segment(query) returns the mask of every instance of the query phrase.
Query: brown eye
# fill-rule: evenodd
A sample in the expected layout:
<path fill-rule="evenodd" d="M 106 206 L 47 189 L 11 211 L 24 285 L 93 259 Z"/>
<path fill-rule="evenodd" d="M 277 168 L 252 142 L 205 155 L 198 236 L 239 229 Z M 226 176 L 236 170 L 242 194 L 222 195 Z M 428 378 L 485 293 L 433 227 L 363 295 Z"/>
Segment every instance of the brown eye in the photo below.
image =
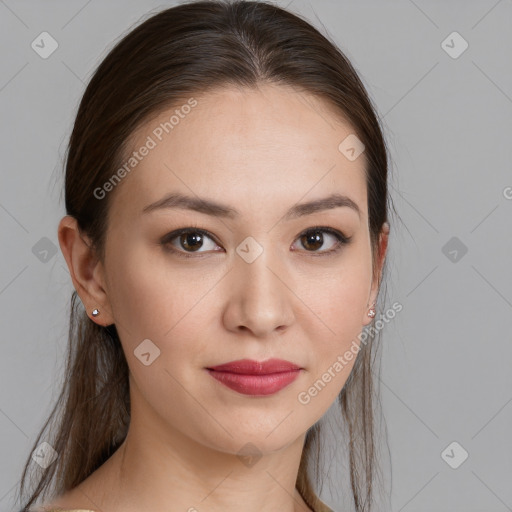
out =
<path fill-rule="evenodd" d="M 320 255 L 337 252 L 341 247 L 350 241 L 350 237 L 346 237 L 340 232 L 331 228 L 318 227 L 316 228 L 311 228 L 301 234 L 298 239 L 307 252 Z M 320 250 L 323 246 L 325 250 Z"/>
<path fill-rule="evenodd" d="M 195 251 L 202 247 L 203 241 L 203 235 L 193 232 L 185 233 L 179 236 L 179 241 L 184 249 L 189 250 Z"/>
<path fill-rule="evenodd" d="M 324 243 L 323 236 L 320 232 L 311 232 L 301 237 L 301 242 L 306 249 L 315 251 L 322 247 L 323 243 Z"/>
<path fill-rule="evenodd" d="M 210 235 L 203 229 L 188 227 L 190 228 L 184 228 L 171 232 L 161 239 L 161 244 L 170 251 L 175 253 L 180 256 L 190 257 L 195 253 L 202 255 L 207 252 L 217 252 L 218 246 Z"/>

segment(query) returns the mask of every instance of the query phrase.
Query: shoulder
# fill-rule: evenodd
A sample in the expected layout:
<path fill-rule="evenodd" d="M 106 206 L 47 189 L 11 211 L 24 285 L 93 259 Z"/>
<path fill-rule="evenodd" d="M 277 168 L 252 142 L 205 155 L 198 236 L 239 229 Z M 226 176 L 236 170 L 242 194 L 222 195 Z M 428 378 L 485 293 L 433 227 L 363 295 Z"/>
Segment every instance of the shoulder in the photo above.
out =
<path fill-rule="evenodd" d="M 96 512 L 95 510 L 89 507 L 94 503 L 89 500 L 84 500 L 83 482 L 72 489 L 68 490 L 61 494 L 52 496 L 47 501 L 35 508 L 22 512 Z M 89 494 L 85 493 L 85 497 Z"/>
<path fill-rule="evenodd" d="M 96 512 L 89 509 L 66 507 L 60 506 L 56 504 L 48 504 L 50 505 L 40 506 L 38 508 L 34 508 L 21 511 L 19 512 Z"/>
<path fill-rule="evenodd" d="M 75 508 L 67 506 L 60 506 L 56 504 L 48 504 L 48 505 L 37 507 L 39 508 L 34 508 L 21 511 L 19 512 L 96 512 L 96 511 L 88 509 L 79 508 Z"/>
<path fill-rule="evenodd" d="M 21 512 L 95 512 L 95 511 L 87 509 L 65 508 L 57 506 L 53 506 L 47 505 L 47 506 L 20 511 Z"/>
<path fill-rule="evenodd" d="M 83 502 L 81 507 L 73 506 L 72 503 L 78 504 L 79 502 L 78 498 L 74 494 L 73 492 L 68 492 L 68 493 L 56 499 L 54 497 L 53 501 L 46 503 L 48 504 L 40 505 L 39 507 L 24 511 L 22 512 L 96 512 L 96 511 L 83 507 Z"/>

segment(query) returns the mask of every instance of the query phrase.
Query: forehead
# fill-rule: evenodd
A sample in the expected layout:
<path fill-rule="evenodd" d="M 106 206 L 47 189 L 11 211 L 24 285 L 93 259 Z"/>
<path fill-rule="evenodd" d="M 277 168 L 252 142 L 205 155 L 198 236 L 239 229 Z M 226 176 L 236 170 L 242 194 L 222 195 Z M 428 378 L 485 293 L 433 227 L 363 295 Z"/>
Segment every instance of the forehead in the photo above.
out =
<path fill-rule="evenodd" d="M 255 89 L 228 87 L 201 95 L 194 95 L 180 103 L 155 115 L 132 134 L 122 163 L 127 164 L 133 151 L 138 152 L 137 161 L 117 188 L 116 195 L 127 200 L 114 199 L 115 210 L 123 209 L 125 215 L 138 215 L 146 205 L 173 191 L 179 191 L 191 195 L 220 199 L 242 211 L 258 205 L 258 209 L 292 205 L 302 199 L 314 199 L 336 192 L 351 196 L 366 216 L 366 190 L 364 153 L 351 162 L 339 149 L 340 143 L 349 136 L 354 136 L 354 129 L 319 98 L 286 86 L 265 85 Z"/>

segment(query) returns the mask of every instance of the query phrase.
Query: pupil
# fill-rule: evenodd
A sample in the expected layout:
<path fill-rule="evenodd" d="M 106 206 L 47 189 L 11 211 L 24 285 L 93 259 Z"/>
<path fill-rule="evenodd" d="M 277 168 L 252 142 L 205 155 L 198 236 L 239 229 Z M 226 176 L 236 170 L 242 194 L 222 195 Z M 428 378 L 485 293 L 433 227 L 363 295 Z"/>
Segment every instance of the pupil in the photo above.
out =
<path fill-rule="evenodd" d="M 186 233 L 181 235 L 181 240 L 184 248 L 192 249 L 192 250 L 200 248 L 202 244 L 202 240 L 201 239 L 202 235 L 198 234 L 188 233 Z"/>
<path fill-rule="evenodd" d="M 316 232 L 310 235 L 305 235 L 304 237 L 307 241 L 305 245 L 308 246 L 313 246 L 311 245 L 315 246 L 309 248 L 316 249 L 317 249 L 322 246 L 323 242 L 323 237 L 320 232 Z"/>

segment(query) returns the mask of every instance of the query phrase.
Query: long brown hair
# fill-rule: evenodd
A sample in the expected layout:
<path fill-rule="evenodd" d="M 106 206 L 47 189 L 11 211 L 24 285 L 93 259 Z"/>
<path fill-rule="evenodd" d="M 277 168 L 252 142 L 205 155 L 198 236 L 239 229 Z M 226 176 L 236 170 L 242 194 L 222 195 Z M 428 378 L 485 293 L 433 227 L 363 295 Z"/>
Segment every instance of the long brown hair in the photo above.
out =
<path fill-rule="evenodd" d="M 102 260 L 111 194 L 100 200 L 93 192 L 102 187 L 122 164 L 130 137 L 141 124 L 164 109 L 181 103 L 195 94 L 201 95 L 211 89 L 229 85 L 253 88 L 262 83 L 284 84 L 324 99 L 338 116 L 348 121 L 365 147 L 368 214 L 374 272 L 377 264 L 379 234 L 388 217 L 389 200 L 387 187 L 388 161 L 385 143 L 373 105 L 353 66 L 336 46 L 302 18 L 272 4 L 260 1 L 190 1 L 153 14 L 117 42 L 95 71 L 81 100 L 67 150 L 65 174 L 65 204 L 67 214 L 76 218 L 81 231 L 88 237 Z M 129 370 L 115 326 L 101 327 L 89 319 L 75 290 L 71 298 L 68 354 L 62 390 L 56 403 L 33 446 L 32 451 L 45 439 L 60 456 L 45 471 L 35 465 L 29 456 L 22 475 L 19 496 L 27 495 L 23 511 L 52 491 L 59 495 L 77 486 L 106 461 L 125 439 L 130 421 Z M 350 375 L 339 397 L 340 411 L 348 435 L 350 481 L 356 512 L 368 512 L 372 504 L 373 482 L 378 465 L 375 448 L 374 419 L 375 389 L 372 378 L 376 344 L 372 335 L 361 347 Z M 314 490 L 309 465 L 320 456 L 320 423 L 316 423 L 307 433 L 296 485 L 303 498 L 314 511 L 325 510 Z M 27 494 L 29 470 L 35 470 L 36 486 Z"/>

